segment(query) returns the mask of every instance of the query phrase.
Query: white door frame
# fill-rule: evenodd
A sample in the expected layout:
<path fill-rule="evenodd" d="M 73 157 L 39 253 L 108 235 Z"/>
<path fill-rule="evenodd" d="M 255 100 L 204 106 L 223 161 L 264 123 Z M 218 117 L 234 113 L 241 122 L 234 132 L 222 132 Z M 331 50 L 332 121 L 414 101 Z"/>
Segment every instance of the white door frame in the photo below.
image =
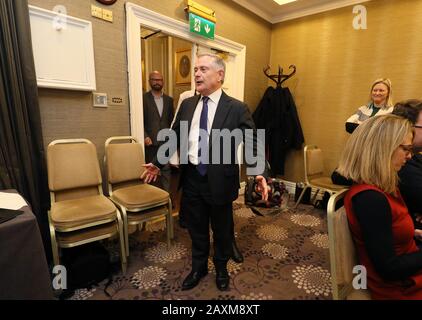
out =
<path fill-rule="evenodd" d="M 244 96 L 245 65 L 246 55 L 246 46 L 221 37 L 216 35 L 214 40 L 210 40 L 192 35 L 189 31 L 189 25 L 185 23 L 157 13 L 132 3 L 128 2 L 125 4 L 126 12 L 127 52 L 128 64 L 129 97 L 130 115 L 131 135 L 137 138 L 142 145 L 144 140 L 142 97 L 142 76 L 141 53 L 141 41 L 140 32 L 142 26 L 156 30 L 160 30 L 168 35 L 177 37 L 198 44 L 231 53 L 235 56 L 235 73 L 237 77 L 231 95 L 239 100 L 243 100 Z"/>

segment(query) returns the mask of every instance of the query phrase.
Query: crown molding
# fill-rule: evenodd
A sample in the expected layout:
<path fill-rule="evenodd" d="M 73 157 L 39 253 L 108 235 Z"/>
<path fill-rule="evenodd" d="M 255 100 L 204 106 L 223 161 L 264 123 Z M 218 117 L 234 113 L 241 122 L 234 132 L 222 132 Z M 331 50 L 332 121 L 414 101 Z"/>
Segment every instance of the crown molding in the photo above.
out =
<path fill-rule="evenodd" d="M 330 3 L 317 5 L 293 12 L 288 13 L 272 17 L 272 22 L 273 24 L 286 21 L 295 19 L 311 15 L 320 13 L 337 9 L 344 7 L 355 5 L 370 1 L 372 0 L 339 0 L 332 3 Z"/>
<path fill-rule="evenodd" d="M 264 19 L 270 23 L 274 24 L 303 17 L 315 14 L 333 10 L 340 8 L 358 4 L 367 2 L 372 0 L 337 0 L 330 2 L 332 3 L 316 4 L 312 5 L 305 8 L 296 10 L 273 16 L 264 11 L 256 6 L 252 1 L 244 0 L 231 0 L 240 5 Z"/>
<path fill-rule="evenodd" d="M 271 23 L 273 23 L 272 21 L 272 17 L 264 11 L 259 8 L 254 4 L 249 1 L 245 0 L 231 0 L 234 2 L 245 8 L 255 14 L 267 21 Z"/>

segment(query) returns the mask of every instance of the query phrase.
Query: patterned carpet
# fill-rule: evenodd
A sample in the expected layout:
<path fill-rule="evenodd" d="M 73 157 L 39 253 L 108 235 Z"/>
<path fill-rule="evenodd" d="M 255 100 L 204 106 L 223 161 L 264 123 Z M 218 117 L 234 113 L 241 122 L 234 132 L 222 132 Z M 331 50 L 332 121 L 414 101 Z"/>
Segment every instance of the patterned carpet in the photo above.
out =
<path fill-rule="evenodd" d="M 180 291 L 181 283 L 190 270 L 190 240 L 187 230 L 180 228 L 175 218 L 175 239 L 172 247 L 168 251 L 165 240 L 164 221 L 147 226 L 147 230 L 132 234 L 130 238 L 130 254 L 127 273 L 123 276 L 120 271 L 115 271 L 111 285 L 104 281 L 95 287 L 77 290 L 71 299 L 96 300 L 120 299 L 137 300 L 187 300 L 233 300 L 324 300 L 331 299 L 328 244 L 326 213 L 311 206 L 301 205 L 297 210 L 289 209 L 267 216 L 259 216 L 243 205 L 241 197 L 234 205 L 234 214 L 237 244 L 246 259 L 241 265 L 229 260 L 228 267 L 231 278 L 229 291 L 221 292 L 216 288 L 214 267 L 210 257 L 209 264 L 209 273 L 196 288 L 188 291 Z M 118 250 L 111 243 L 108 247 L 114 260 L 118 259 Z"/>

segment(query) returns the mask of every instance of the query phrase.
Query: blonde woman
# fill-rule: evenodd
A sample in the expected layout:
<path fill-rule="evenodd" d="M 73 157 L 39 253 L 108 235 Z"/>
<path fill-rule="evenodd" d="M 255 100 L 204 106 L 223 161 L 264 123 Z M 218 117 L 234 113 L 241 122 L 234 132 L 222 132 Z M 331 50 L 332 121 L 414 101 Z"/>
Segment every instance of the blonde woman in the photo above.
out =
<path fill-rule="evenodd" d="M 360 107 L 355 114 L 354 114 L 346 120 L 346 131 L 351 133 L 355 130 L 357 126 L 364 122 L 366 120 L 376 115 L 380 115 L 392 113 L 393 109 L 392 88 L 391 81 L 387 78 L 382 78 L 375 80 L 372 84 L 369 97 L 369 102 L 365 105 Z"/>
<path fill-rule="evenodd" d="M 341 156 L 338 172 L 345 177 L 355 182 L 346 195 L 344 203 L 346 210 L 350 228 L 356 245 L 360 263 L 366 267 L 367 273 L 367 283 L 373 299 L 422 299 L 422 252 L 417 245 L 414 238 L 421 238 L 422 230 L 415 230 L 412 219 L 398 189 L 398 170 L 412 157 L 412 148 L 413 130 L 412 125 L 407 119 L 394 115 L 384 115 L 371 118 L 359 126 L 349 139 Z"/>

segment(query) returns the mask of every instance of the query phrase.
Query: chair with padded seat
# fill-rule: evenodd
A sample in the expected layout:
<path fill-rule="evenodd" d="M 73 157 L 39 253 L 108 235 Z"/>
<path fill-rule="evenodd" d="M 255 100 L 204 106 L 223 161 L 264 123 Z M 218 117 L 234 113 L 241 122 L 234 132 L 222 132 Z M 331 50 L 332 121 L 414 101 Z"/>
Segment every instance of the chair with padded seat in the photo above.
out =
<path fill-rule="evenodd" d="M 166 219 L 167 245 L 170 246 L 173 235 L 173 226 L 172 205 L 169 193 L 157 187 L 144 183 L 140 178 L 143 171 L 144 158 L 142 145 L 138 143 L 137 138 L 130 136 L 117 136 L 106 139 L 105 146 L 105 164 L 109 194 L 110 199 L 116 204 L 122 213 L 125 237 L 126 253 L 129 257 L 129 225 L 138 225 L 161 217 Z"/>
<path fill-rule="evenodd" d="M 359 264 L 355 247 L 349 226 L 345 209 L 342 202 L 347 191 L 346 189 L 334 194 L 330 197 L 327 208 L 327 216 L 329 243 L 329 248 L 331 272 L 332 293 L 334 300 L 371 300 L 369 290 L 359 289 L 354 289 L 352 284 L 354 277 L 358 275 L 353 273 L 353 268 Z"/>
<path fill-rule="evenodd" d="M 60 265 L 60 259 L 59 248 L 69 248 L 117 236 L 119 240 L 121 262 L 123 274 L 126 270 L 126 257 L 124 243 L 123 223 L 119 212 L 113 202 L 103 195 L 101 174 L 96 149 L 93 143 L 86 139 L 63 139 L 51 141 L 47 149 L 47 158 L 48 180 L 51 202 L 51 208 L 48 212 L 48 216 L 54 265 Z"/>
<path fill-rule="evenodd" d="M 313 188 L 317 189 L 312 199 L 312 203 L 315 200 L 320 190 L 320 188 L 330 193 L 330 195 L 334 194 L 350 187 L 342 185 L 337 185 L 333 183 L 330 177 L 324 176 L 323 154 L 321 149 L 314 145 L 306 145 L 304 148 L 304 165 L 305 181 L 305 185 L 294 207 L 295 208 L 299 205 L 301 200 L 305 193 L 308 188 Z"/>

